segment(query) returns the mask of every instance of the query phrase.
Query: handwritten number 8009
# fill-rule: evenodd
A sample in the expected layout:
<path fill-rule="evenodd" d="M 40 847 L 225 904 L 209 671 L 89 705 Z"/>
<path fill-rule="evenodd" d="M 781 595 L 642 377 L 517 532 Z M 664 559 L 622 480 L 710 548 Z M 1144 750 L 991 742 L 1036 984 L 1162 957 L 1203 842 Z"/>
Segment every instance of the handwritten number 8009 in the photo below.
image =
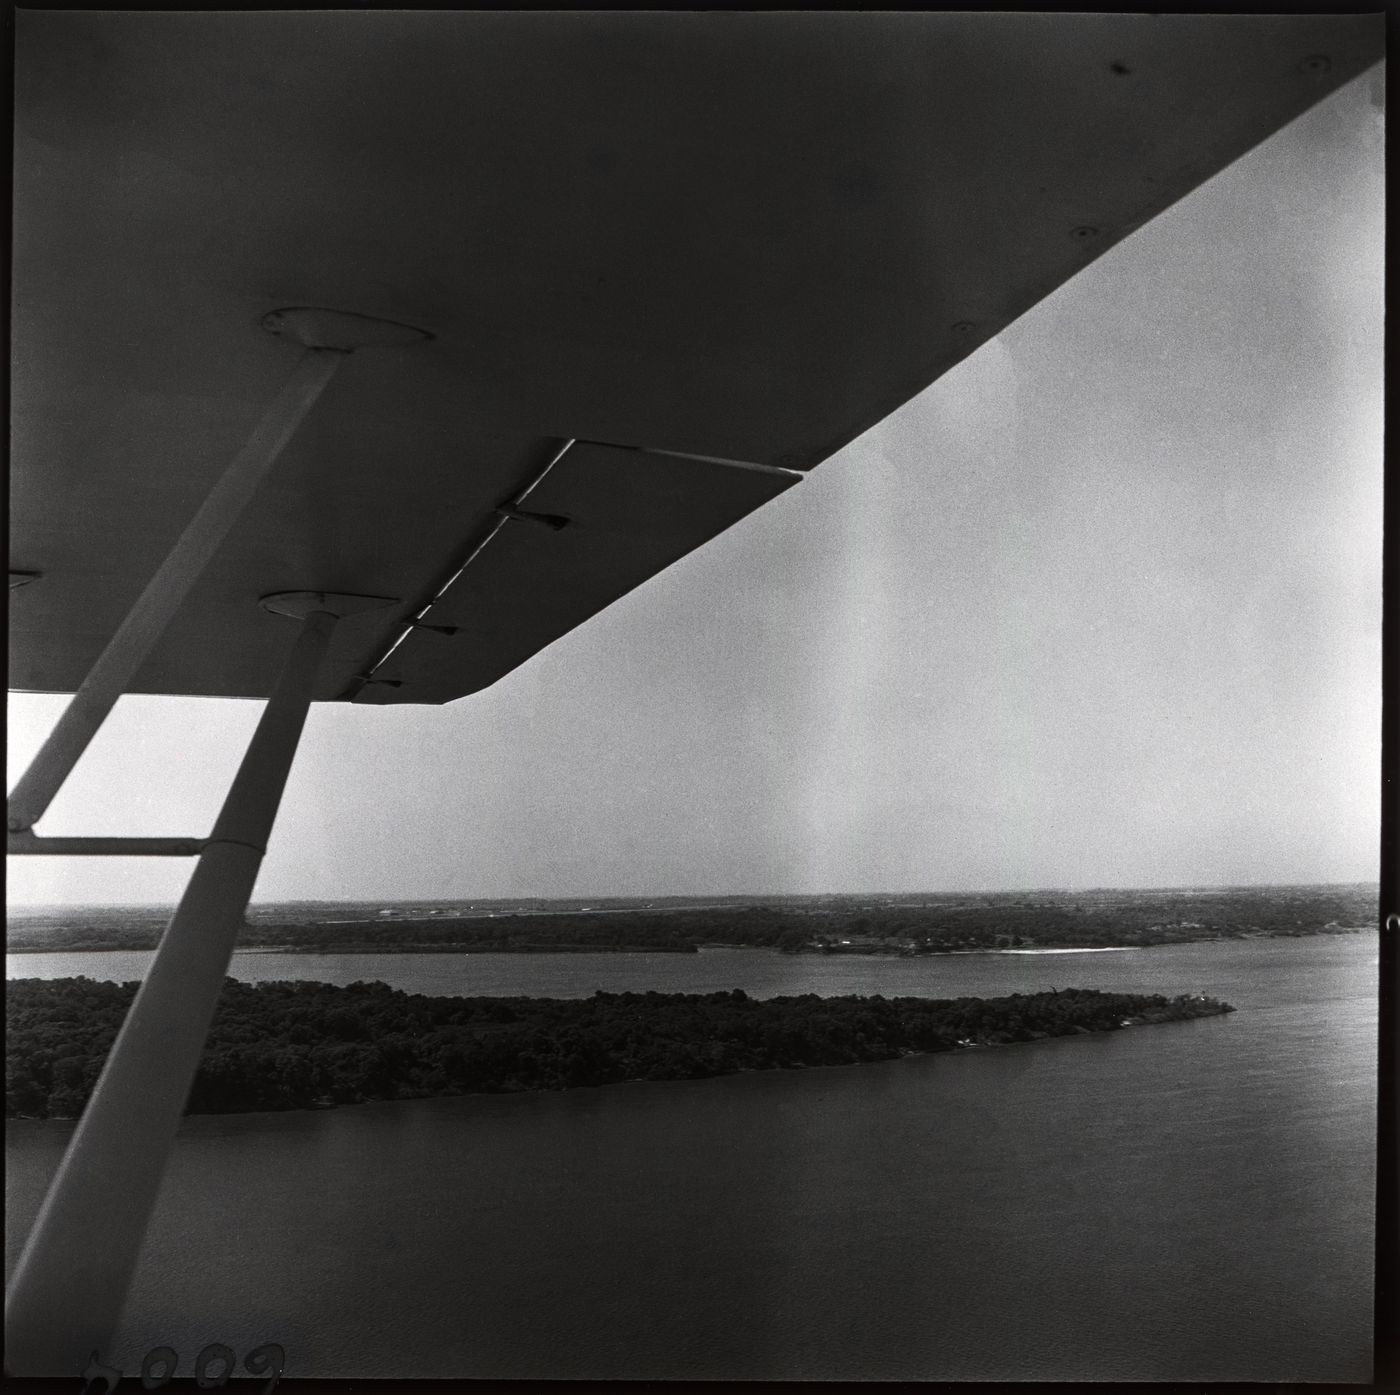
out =
<path fill-rule="evenodd" d="M 222 1343 L 212 1343 L 201 1350 L 196 1357 L 194 1374 L 198 1388 L 211 1389 L 223 1386 L 234 1371 L 237 1361 L 234 1351 Z M 254 1376 L 269 1375 L 261 1395 L 272 1395 L 285 1365 L 285 1351 L 279 1344 L 269 1343 L 250 1351 L 243 1359 L 244 1369 Z M 141 1363 L 141 1383 L 145 1390 L 155 1390 L 166 1384 L 174 1377 L 179 1361 L 178 1353 L 167 1345 L 149 1351 Z M 111 1395 L 121 1377 L 120 1372 L 101 1363 L 94 1352 L 85 1371 L 83 1395 Z M 211 1368 L 216 1368 L 216 1373 L 211 1375 Z"/>

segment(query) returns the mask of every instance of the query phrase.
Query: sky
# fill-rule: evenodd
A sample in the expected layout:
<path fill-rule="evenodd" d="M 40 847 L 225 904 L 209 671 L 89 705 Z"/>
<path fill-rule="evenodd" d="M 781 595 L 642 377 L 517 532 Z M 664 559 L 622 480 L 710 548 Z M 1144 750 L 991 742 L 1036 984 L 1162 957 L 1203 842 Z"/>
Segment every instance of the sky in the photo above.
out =
<path fill-rule="evenodd" d="M 314 707 L 254 900 L 937 891 L 1371 881 L 1378 877 L 1382 469 L 1383 95 L 1378 71 L 1356 80 L 1114 249 L 794 488 L 481 693 L 443 707 Z M 37 829 L 41 834 L 207 835 L 261 706 L 228 700 L 125 696 Z M 174 902 L 191 870 L 183 859 L 8 858 L 11 903 Z M 9 768 L 11 785 L 68 699 L 11 694 Z"/>

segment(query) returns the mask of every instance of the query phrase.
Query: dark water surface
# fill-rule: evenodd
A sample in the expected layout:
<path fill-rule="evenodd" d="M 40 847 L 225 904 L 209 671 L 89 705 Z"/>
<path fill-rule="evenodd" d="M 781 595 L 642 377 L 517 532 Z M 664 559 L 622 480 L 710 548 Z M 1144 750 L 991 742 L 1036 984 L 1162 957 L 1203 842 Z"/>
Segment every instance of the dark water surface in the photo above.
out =
<path fill-rule="evenodd" d="M 185 1120 L 115 1360 L 133 1373 L 149 1347 L 175 1346 L 184 1375 L 198 1347 L 281 1342 L 289 1376 L 336 1376 L 1365 1381 L 1369 1378 L 1375 1086 L 1375 935 L 1204 944 L 1086 955 L 828 959 L 728 950 L 695 955 L 237 956 L 239 978 L 379 979 L 422 992 L 585 994 L 597 987 L 958 996 L 1080 986 L 1216 994 L 1241 1009 L 1232 1016 L 1084 1038 L 862 1066 L 528 1095 L 379 1104 L 323 1112 L 196 1117 Z M 72 1124 L 23 1122 L 9 1126 L 7 1265 L 11 1265 Z M 14 956 L 9 972 L 137 977 L 148 955 Z"/>

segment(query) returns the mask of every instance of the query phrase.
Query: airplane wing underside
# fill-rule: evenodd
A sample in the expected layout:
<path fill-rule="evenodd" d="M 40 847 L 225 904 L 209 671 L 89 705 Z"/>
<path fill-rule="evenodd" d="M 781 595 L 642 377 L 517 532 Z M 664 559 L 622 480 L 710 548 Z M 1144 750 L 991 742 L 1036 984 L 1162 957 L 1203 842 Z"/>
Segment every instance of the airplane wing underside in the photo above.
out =
<path fill-rule="evenodd" d="M 914 395 L 1137 227 L 1382 55 L 1380 16 L 479 13 L 394 10 L 190 13 L 29 10 L 17 15 L 11 566 L 32 576 L 11 599 L 11 686 L 72 692 L 293 367 L 294 353 L 259 324 L 280 306 L 322 306 L 422 327 L 432 340 L 350 355 L 135 676 L 133 691 L 266 697 L 288 643 L 283 624 L 256 605 L 268 591 L 318 589 L 393 597 L 393 607 L 342 622 L 317 697 L 379 703 L 444 702 L 478 689 L 768 500 Z M 560 529 L 498 516 L 569 442 L 576 442 L 530 496 L 529 509 L 569 518 Z"/>

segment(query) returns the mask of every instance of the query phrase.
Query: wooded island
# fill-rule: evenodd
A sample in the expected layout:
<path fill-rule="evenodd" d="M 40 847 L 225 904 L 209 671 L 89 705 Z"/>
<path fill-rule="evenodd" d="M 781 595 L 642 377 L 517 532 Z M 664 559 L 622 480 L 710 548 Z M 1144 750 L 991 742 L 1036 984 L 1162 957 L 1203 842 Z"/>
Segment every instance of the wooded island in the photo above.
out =
<path fill-rule="evenodd" d="M 435 997 L 406 993 L 376 981 L 340 987 L 309 981 L 249 984 L 228 978 L 188 1104 L 190 1114 L 265 1111 L 453 1095 L 569 1088 L 630 1081 L 692 1079 L 755 1070 L 853 1064 L 981 1045 L 996 1045 L 1212 1016 L 1235 1010 L 1205 995 L 1168 997 L 1075 989 L 993 998 L 934 999 L 872 996 L 750 998 L 741 990 L 700 995 L 665 993 L 597 993 L 585 999 Z M 11 980 L 7 985 L 7 1117 L 77 1117 L 138 986 L 80 978 Z"/>

